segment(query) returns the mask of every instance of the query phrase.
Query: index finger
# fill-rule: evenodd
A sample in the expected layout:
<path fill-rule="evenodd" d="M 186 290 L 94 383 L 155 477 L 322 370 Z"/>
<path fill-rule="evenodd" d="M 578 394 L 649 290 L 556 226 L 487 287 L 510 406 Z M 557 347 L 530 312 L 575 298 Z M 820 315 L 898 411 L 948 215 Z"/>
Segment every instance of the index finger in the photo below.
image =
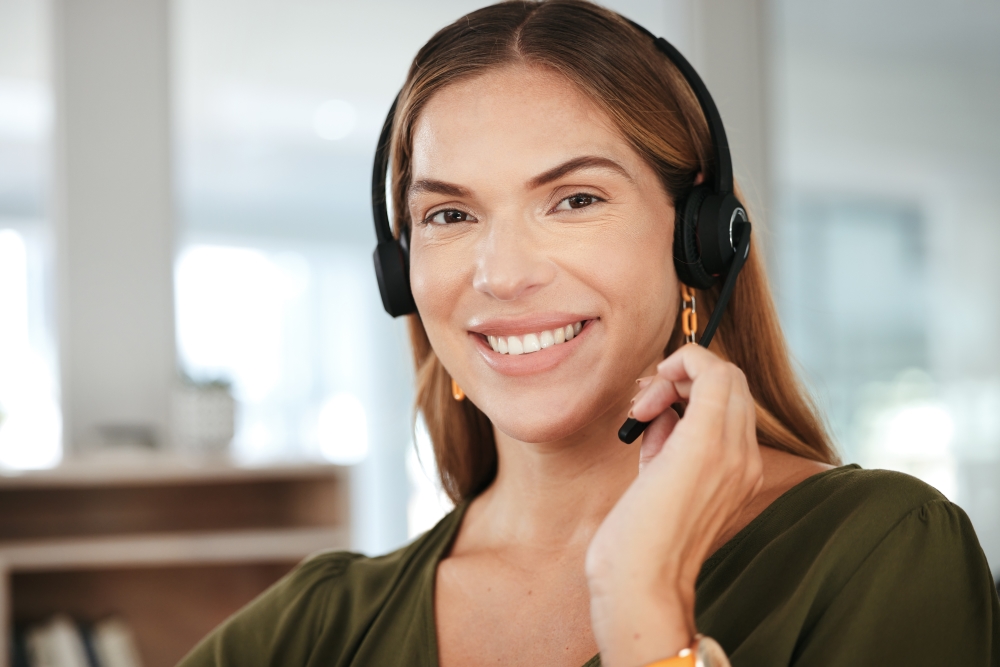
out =
<path fill-rule="evenodd" d="M 727 362 L 705 348 L 694 344 L 688 344 L 679 349 L 657 365 L 657 374 L 670 382 L 693 381 L 711 369 Z"/>

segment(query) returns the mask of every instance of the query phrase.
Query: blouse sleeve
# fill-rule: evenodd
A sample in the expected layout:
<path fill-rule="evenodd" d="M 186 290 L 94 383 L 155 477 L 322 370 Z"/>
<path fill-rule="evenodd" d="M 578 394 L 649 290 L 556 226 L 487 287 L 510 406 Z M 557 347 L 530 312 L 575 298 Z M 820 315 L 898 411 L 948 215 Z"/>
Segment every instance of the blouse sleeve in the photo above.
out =
<path fill-rule="evenodd" d="M 179 663 L 178 667 L 293 667 L 307 664 L 321 632 L 330 621 L 330 604 L 349 564 L 358 555 L 330 552 L 307 560 L 208 635 Z"/>
<path fill-rule="evenodd" d="M 867 557 L 817 621 L 801 635 L 791 664 L 805 667 L 887 665 L 906 667 L 951 665 L 982 666 L 998 664 L 1000 656 L 1000 605 L 989 568 L 968 517 L 960 508 L 945 500 L 932 500 L 906 514 Z"/>

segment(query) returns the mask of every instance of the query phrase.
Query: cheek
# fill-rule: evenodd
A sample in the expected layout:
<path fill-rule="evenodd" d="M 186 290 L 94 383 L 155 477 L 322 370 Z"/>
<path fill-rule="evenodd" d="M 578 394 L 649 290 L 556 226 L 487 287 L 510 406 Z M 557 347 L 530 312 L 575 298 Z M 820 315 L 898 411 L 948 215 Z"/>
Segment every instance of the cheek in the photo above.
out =
<path fill-rule="evenodd" d="M 425 243 L 415 235 L 411 242 L 410 265 L 410 275 L 411 287 L 419 315 L 430 340 L 436 350 L 442 350 L 447 348 L 438 344 L 453 327 L 449 326 L 462 295 L 464 286 L 467 282 L 468 261 L 459 261 L 450 247 Z"/>
<path fill-rule="evenodd" d="M 589 244 L 584 258 L 578 263 L 577 274 L 606 297 L 623 333 L 630 335 L 653 329 L 648 335 L 656 335 L 662 328 L 665 322 L 672 323 L 673 311 L 679 286 L 672 260 L 672 226 L 657 219 L 638 225 L 632 225 L 629 234 L 608 235 Z"/>

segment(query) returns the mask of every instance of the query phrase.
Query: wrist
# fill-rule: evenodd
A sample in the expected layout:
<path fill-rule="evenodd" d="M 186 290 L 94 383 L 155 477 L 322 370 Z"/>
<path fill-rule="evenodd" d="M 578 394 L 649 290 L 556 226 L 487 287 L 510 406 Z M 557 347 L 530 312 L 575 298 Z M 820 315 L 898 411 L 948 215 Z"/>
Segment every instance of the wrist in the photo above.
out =
<path fill-rule="evenodd" d="M 623 588 L 611 595 L 591 596 L 591 612 L 594 632 L 602 657 L 602 664 L 608 667 L 641 667 L 667 656 L 675 655 L 692 644 L 695 634 L 693 618 L 693 605 L 674 595 L 651 595 L 649 589 L 634 592 Z"/>

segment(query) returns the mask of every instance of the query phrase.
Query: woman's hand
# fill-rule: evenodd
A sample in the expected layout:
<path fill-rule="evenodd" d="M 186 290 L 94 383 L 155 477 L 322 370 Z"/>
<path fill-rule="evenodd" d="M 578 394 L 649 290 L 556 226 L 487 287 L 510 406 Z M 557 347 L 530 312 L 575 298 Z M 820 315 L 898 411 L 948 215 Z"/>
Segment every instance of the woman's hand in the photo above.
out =
<path fill-rule="evenodd" d="M 756 438 L 754 402 L 742 371 L 703 348 L 688 344 L 659 364 L 655 377 L 643 383 L 630 416 L 652 422 L 642 438 L 641 472 L 598 529 L 588 549 L 586 567 L 591 596 L 592 627 L 605 665 L 609 667 L 635 667 L 673 655 L 690 644 L 696 631 L 694 622 L 695 580 L 712 547 L 759 490 L 762 482 L 762 466 Z M 687 402 L 682 420 L 670 406 L 678 401 Z"/>

